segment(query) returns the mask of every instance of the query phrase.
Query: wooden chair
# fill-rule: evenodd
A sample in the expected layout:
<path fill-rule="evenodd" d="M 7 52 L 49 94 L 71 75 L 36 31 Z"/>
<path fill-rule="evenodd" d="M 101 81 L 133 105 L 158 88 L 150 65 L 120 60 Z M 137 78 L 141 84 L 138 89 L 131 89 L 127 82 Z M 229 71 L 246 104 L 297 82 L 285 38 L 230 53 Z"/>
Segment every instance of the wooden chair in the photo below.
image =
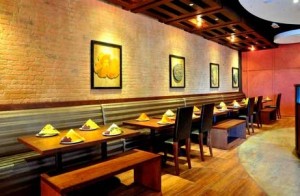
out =
<path fill-rule="evenodd" d="M 281 94 L 280 92 L 277 96 L 276 101 L 276 105 L 265 106 L 268 108 L 275 108 L 276 110 L 276 115 L 279 120 L 281 117 L 280 107 L 281 99 Z"/>
<path fill-rule="evenodd" d="M 211 136 L 210 132 L 213 122 L 213 118 L 214 104 L 212 103 L 213 104 L 208 104 L 202 105 L 201 111 L 201 115 L 199 124 L 197 124 L 197 127 L 193 128 L 191 132 L 192 135 L 197 135 L 198 137 L 199 146 L 200 150 L 200 156 L 202 161 L 204 161 L 203 141 L 204 132 L 205 134 L 206 132 L 207 140 L 207 144 L 209 147 L 209 149 L 211 157 L 213 157 L 212 147 Z"/>
<path fill-rule="evenodd" d="M 170 144 L 173 148 L 172 153 L 173 151 L 174 160 L 176 175 L 179 175 L 179 166 L 178 162 L 179 150 L 181 146 L 185 144 L 186 155 L 189 169 L 191 168 L 190 153 L 190 132 L 192 124 L 192 121 L 193 107 L 191 106 L 187 107 L 179 107 L 177 110 L 175 124 L 174 130 L 173 137 L 169 139 L 164 142 L 165 146 L 164 152 L 165 160 L 166 160 L 169 145 L 170 147 Z"/>
<path fill-rule="evenodd" d="M 256 103 L 253 115 L 255 116 L 255 118 L 257 125 L 258 129 L 260 127 L 262 127 L 261 112 L 262 106 L 262 102 L 263 96 L 258 96 L 257 103 Z"/>
<path fill-rule="evenodd" d="M 248 132 L 249 136 L 250 134 L 249 123 L 252 129 L 253 134 L 254 133 L 253 122 L 253 115 L 254 109 L 255 99 L 256 98 L 252 97 L 251 98 L 250 97 L 247 105 L 246 114 L 239 115 L 238 118 L 240 119 L 244 119 L 246 120 L 246 124 Z"/>

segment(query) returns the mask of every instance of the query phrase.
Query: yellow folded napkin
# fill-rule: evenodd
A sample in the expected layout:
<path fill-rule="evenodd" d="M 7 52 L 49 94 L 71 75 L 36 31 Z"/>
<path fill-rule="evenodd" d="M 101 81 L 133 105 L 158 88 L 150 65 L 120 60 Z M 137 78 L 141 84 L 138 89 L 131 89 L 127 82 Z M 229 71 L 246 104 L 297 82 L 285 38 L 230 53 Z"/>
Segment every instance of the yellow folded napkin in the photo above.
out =
<path fill-rule="evenodd" d="M 102 133 L 105 135 L 117 135 L 122 133 L 122 129 L 117 125 L 114 123 L 104 132 Z"/>
<path fill-rule="evenodd" d="M 74 143 L 83 141 L 86 140 L 72 129 L 70 129 L 67 133 L 61 140 L 62 143 L 66 142 L 69 143 Z"/>
<path fill-rule="evenodd" d="M 81 128 L 81 129 L 85 130 L 84 129 L 86 130 L 93 129 L 98 129 L 99 127 L 93 120 L 89 119 L 88 119 Z"/>
<path fill-rule="evenodd" d="M 226 105 L 222 107 L 221 106 L 221 110 L 227 110 L 227 106 Z"/>
<path fill-rule="evenodd" d="M 167 123 L 172 123 L 172 121 L 168 116 L 164 114 L 161 119 L 158 123 L 166 124 Z"/>
<path fill-rule="evenodd" d="M 166 111 L 164 115 L 168 116 L 168 117 L 176 115 L 172 112 L 174 111 L 171 111 L 170 109 Z"/>
<path fill-rule="evenodd" d="M 222 101 L 219 105 L 221 108 L 226 107 L 226 104 L 223 102 Z"/>
<path fill-rule="evenodd" d="M 193 108 L 193 112 L 199 112 L 200 110 L 198 107 L 194 106 Z"/>
<path fill-rule="evenodd" d="M 52 135 L 59 134 L 59 131 L 54 128 L 51 124 L 46 124 L 38 134 L 41 135 Z"/>
<path fill-rule="evenodd" d="M 247 99 L 243 99 L 242 102 L 247 105 L 248 103 L 249 98 L 245 98 Z"/>
<path fill-rule="evenodd" d="M 240 104 L 238 102 L 234 102 L 233 105 L 233 107 L 240 107 Z"/>
<path fill-rule="evenodd" d="M 141 115 L 135 120 L 142 121 L 146 121 L 151 119 L 144 113 L 141 113 Z"/>

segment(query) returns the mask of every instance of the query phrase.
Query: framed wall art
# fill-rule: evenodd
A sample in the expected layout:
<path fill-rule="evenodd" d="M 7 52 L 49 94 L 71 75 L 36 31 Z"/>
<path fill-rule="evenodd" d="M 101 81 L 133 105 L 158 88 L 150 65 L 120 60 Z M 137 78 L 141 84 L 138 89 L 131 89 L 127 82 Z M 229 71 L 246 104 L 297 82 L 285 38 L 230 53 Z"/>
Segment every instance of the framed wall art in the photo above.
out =
<path fill-rule="evenodd" d="M 238 88 L 239 86 L 239 69 L 237 68 L 232 68 L 232 87 L 234 88 Z"/>
<path fill-rule="evenodd" d="M 114 44 L 108 43 L 92 40 L 91 43 L 91 88 L 93 89 L 112 88 L 116 89 L 118 88 L 122 88 L 122 46 Z"/>
<path fill-rule="evenodd" d="M 178 56 L 174 55 L 169 55 L 170 74 L 170 88 L 185 88 L 185 58 L 183 57 Z"/>
<path fill-rule="evenodd" d="M 219 64 L 211 63 L 210 64 L 210 88 L 219 88 Z"/>

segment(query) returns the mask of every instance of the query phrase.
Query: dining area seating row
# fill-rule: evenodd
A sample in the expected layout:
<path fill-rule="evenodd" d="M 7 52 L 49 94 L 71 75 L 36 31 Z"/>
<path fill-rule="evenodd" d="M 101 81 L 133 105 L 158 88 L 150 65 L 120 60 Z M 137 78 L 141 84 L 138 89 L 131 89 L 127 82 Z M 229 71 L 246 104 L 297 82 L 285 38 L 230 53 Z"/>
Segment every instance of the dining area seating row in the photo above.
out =
<path fill-rule="evenodd" d="M 55 164 L 55 157 L 50 155 L 41 155 L 31 150 L 24 145 L 18 142 L 17 138 L 26 135 L 35 135 L 45 124 L 49 123 L 59 130 L 77 127 L 78 129 L 88 119 L 93 119 L 98 125 L 107 125 L 113 123 L 120 125 L 126 120 L 137 118 L 140 113 L 145 112 L 150 115 L 162 114 L 167 108 L 175 111 L 178 107 L 183 106 L 195 105 L 199 107 L 203 104 L 213 102 L 217 104 L 221 101 L 226 101 L 231 102 L 234 100 L 240 100 L 246 97 L 242 92 L 235 92 L 233 93 L 225 93 L 190 95 L 171 98 L 150 98 L 131 101 L 121 101 L 123 102 L 107 101 L 102 103 L 81 105 L 69 105 L 57 107 L 49 107 L 47 106 L 35 108 L 31 106 L 19 109 L 0 111 L 0 179 L 4 182 L 0 184 L 0 190 L 8 190 L 5 194 L 10 195 L 27 192 L 32 195 L 33 189 L 39 195 L 39 187 L 37 191 L 33 187 L 37 186 L 37 180 L 43 171 L 49 171 Z M 62 158 L 63 164 L 70 167 L 76 164 L 82 164 L 90 160 L 96 160 L 101 158 L 101 144 L 97 145 L 62 153 Z M 139 140 L 149 136 L 149 129 L 144 129 L 134 128 L 141 134 L 132 138 L 124 139 L 118 139 L 107 143 L 107 149 L 108 157 L 135 148 L 140 144 Z"/>

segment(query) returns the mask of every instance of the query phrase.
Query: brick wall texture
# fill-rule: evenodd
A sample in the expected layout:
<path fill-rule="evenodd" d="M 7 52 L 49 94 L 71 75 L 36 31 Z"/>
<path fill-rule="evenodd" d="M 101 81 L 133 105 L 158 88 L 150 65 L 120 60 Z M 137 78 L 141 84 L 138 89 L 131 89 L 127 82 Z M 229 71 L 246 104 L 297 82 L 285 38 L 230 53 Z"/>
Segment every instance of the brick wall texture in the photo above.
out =
<path fill-rule="evenodd" d="M 166 25 L 146 16 L 129 12 L 115 6 L 99 0 L 0 0 L 0 104 L 8 104 L 86 100 L 160 96 L 238 91 L 232 87 L 231 72 L 231 67 L 238 67 L 238 52 L 213 42 L 207 40 L 174 27 Z M 90 51 L 91 40 L 99 41 L 122 45 L 122 89 L 90 89 L 91 68 Z M 186 75 L 186 83 L 185 88 L 169 88 L 169 58 L 171 54 L 185 57 Z M 209 62 L 220 64 L 220 89 L 211 89 L 209 83 Z"/>

